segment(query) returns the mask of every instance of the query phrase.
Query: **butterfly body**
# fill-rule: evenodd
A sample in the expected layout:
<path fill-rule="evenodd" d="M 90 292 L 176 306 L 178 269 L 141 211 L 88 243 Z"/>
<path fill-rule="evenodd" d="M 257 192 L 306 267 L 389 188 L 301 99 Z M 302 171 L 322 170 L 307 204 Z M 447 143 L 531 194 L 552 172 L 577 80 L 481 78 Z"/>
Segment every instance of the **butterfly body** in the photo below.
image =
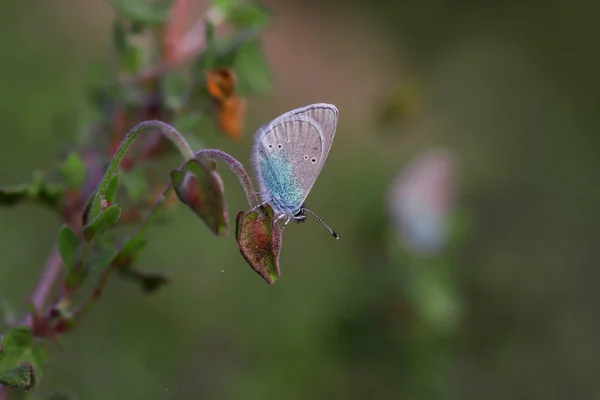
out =
<path fill-rule="evenodd" d="M 324 165 L 335 135 L 339 113 L 334 105 L 323 103 L 317 103 L 287 112 L 261 127 L 256 134 L 253 155 L 253 162 L 259 186 L 262 202 L 270 204 L 279 218 L 303 222 L 306 218 L 304 203 Z"/>

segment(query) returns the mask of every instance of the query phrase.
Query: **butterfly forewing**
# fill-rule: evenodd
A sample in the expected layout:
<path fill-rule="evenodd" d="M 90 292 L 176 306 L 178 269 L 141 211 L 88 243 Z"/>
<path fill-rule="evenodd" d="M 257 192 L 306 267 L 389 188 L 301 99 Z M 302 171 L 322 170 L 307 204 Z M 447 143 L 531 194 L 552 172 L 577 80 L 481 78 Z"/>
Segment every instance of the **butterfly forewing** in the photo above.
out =
<path fill-rule="evenodd" d="M 324 142 L 324 158 L 326 158 L 331 148 L 336 129 L 339 116 L 338 109 L 333 105 L 325 103 L 317 103 L 294 110 L 291 111 L 287 114 L 296 115 L 303 115 L 316 121 L 320 127 Z M 285 113 L 282 117 L 286 117 Z M 323 159 L 324 164 L 325 159 Z"/>
<path fill-rule="evenodd" d="M 271 201 L 276 211 L 288 214 L 293 214 L 298 211 L 314 184 L 321 170 L 326 159 L 334 137 L 338 114 L 336 107 L 325 104 L 317 104 L 290 111 L 277 118 L 260 129 L 257 134 L 254 152 L 254 162 L 264 202 Z"/>

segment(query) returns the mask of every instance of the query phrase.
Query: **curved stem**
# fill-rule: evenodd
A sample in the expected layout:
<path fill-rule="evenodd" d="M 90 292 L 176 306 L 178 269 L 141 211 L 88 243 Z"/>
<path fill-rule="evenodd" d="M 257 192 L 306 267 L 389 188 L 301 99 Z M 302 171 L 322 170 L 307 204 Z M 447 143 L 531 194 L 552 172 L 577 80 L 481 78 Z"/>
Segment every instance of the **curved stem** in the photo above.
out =
<path fill-rule="evenodd" d="M 104 196 L 107 189 L 112 178 L 115 174 L 127 152 L 139 134 L 144 131 L 150 129 L 154 129 L 158 130 L 168 139 L 174 144 L 186 161 L 194 157 L 193 151 L 185 139 L 177 130 L 168 124 L 157 120 L 152 120 L 140 123 L 129 132 L 124 139 L 112 160 L 94 196 L 92 204 L 89 213 L 88 221 L 92 221 L 101 213 L 101 200 Z"/>
<path fill-rule="evenodd" d="M 224 161 L 238 178 L 245 192 L 250 207 L 252 208 L 260 204 L 258 197 L 253 184 L 250 178 L 242 164 L 232 156 L 220 150 L 212 149 L 205 149 L 195 153 L 195 158 L 199 159 L 206 158 L 215 158 Z"/>

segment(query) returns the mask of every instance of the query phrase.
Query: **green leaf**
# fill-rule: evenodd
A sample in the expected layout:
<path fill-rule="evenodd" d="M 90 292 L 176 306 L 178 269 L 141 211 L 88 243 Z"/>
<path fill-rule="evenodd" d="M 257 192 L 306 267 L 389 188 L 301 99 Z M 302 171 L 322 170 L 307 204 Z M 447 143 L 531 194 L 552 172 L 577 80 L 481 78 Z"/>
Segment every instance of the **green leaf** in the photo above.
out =
<path fill-rule="evenodd" d="M 76 189 L 80 187 L 85 180 L 87 173 L 87 168 L 83 160 L 78 153 L 72 151 L 60 167 L 60 171 L 70 187 Z"/>
<path fill-rule="evenodd" d="M 213 0 L 213 6 L 217 8 L 220 12 L 226 16 L 228 16 L 237 6 L 238 8 L 239 0 Z"/>
<path fill-rule="evenodd" d="M 174 111 L 180 111 L 183 107 L 187 99 L 189 85 L 182 73 L 174 70 L 164 75 L 163 79 L 161 80 L 165 102 L 167 107 Z"/>
<path fill-rule="evenodd" d="M 125 26 L 121 20 L 115 19 L 113 22 L 113 39 L 115 47 L 117 53 L 121 58 L 126 53 L 129 47 L 129 44 L 127 36 L 127 32 Z"/>
<path fill-rule="evenodd" d="M 107 209 L 100 213 L 96 219 L 89 224 L 84 227 L 84 236 L 87 242 L 92 240 L 96 235 L 104 230 L 110 226 L 116 224 L 119 220 L 121 212 L 121 209 L 119 205 L 110 205 Z"/>
<path fill-rule="evenodd" d="M 228 229 L 227 209 L 224 198 L 224 186 L 220 175 L 214 170 L 213 166 L 202 160 L 192 159 L 184 164 L 181 168 L 171 171 L 171 180 L 174 188 L 179 199 L 204 220 L 208 227 L 217 235 L 227 235 Z"/>
<path fill-rule="evenodd" d="M 202 52 L 196 63 L 196 70 L 207 71 L 213 68 L 217 57 L 217 50 L 215 36 L 215 27 L 213 23 L 209 21 L 206 21 L 205 33 L 207 44 L 206 51 Z"/>
<path fill-rule="evenodd" d="M 4 334 L 0 343 L 0 383 L 8 386 L 22 388 L 30 388 L 40 379 L 42 371 L 48 359 L 48 353 L 41 343 L 34 343 L 33 333 L 29 327 L 23 326 L 12 328 Z"/>
<path fill-rule="evenodd" d="M 161 274 L 155 273 L 146 273 L 134 268 L 129 265 L 125 265 L 118 269 L 118 274 L 123 278 L 136 281 L 140 286 L 145 293 L 152 293 L 156 291 L 161 288 L 161 287 L 170 283 L 169 278 Z"/>
<path fill-rule="evenodd" d="M 134 261 L 145 248 L 147 244 L 147 240 L 142 238 L 143 232 L 140 232 L 138 235 L 129 239 L 119 252 L 115 260 L 116 263 L 121 264 L 128 264 Z"/>
<path fill-rule="evenodd" d="M 233 8 L 229 14 L 229 21 L 234 25 L 240 28 L 246 29 L 249 28 L 262 27 L 266 25 L 270 18 L 269 11 L 263 6 L 256 4 L 251 4 L 245 3 Z"/>
<path fill-rule="evenodd" d="M 121 174 L 117 173 L 112 178 L 109 184 L 105 193 L 105 198 L 109 204 L 113 204 L 115 200 L 120 184 L 120 175 Z"/>
<path fill-rule="evenodd" d="M 95 254 L 91 257 L 88 263 L 88 270 L 101 270 L 109 266 L 116 258 L 119 252 L 115 247 L 107 247 L 97 250 Z"/>
<path fill-rule="evenodd" d="M 135 168 L 125 173 L 121 173 L 121 182 L 127 191 L 130 197 L 134 200 L 138 201 L 143 199 L 149 195 L 150 191 L 144 171 L 142 168 Z"/>
<path fill-rule="evenodd" d="M 279 224 L 274 222 L 274 213 L 269 204 L 259 210 L 248 212 L 239 211 L 236 220 L 236 238 L 240 251 L 245 259 L 255 272 L 264 278 L 267 283 L 274 285 L 277 279 L 280 275 L 279 260 L 282 238 L 282 230 Z"/>
<path fill-rule="evenodd" d="M 145 293 L 150 293 L 156 291 L 162 286 L 167 284 L 171 281 L 162 274 L 146 273 L 133 268 L 131 264 L 135 261 L 146 246 L 147 242 L 143 237 L 146 226 L 135 236 L 129 239 L 117 256 L 115 261 L 119 266 L 117 273 L 123 278 L 136 281 Z"/>
<path fill-rule="evenodd" d="M 60 205 L 64 194 L 64 189 L 62 186 L 50 183 L 46 181 L 43 174 L 38 172 L 34 175 L 33 182 L 26 184 L 12 187 L 0 188 L 0 206 L 14 206 L 21 203 L 30 202 L 38 203 L 49 207 L 56 210 Z"/>
<path fill-rule="evenodd" d="M 143 60 L 144 54 L 142 49 L 134 46 L 129 46 L 125 52 L 120 59 L 120 65 L 123 70 L 132 74 L 137 72 L 141 70 L 143 66 Z"/>
<path fill-rule="evenodd" d="M 80 240 L 77 234 L 71 227 L 67 225 L 63 225 L 59 233 L 58 238 L 58 247 L 61 257 L 67 268 L 71 270 L 75 267 L 77 252 Z"/>
<path fill-rule="evenodd" d="M 239 50 L 234 63 L 233 68 L 238 75 L 238 81 L 237 90 L 242 95 L 253 93 L 266 93 L 272 90 L 272 72 L 262 50 L 259 40 L 254 40 L 244 44 Z"/>
<path fill-rule="evenodd" d="M 27 348 L 31 346 L 33 342 L 33 334 L 30 328 L 25 326 L 12 328 L 5 333 L 2 337 L 1 343 L 3 348 L 2 353 L 13 350 L 18 349 L 23 349 Z"/>
<path fill-rule="evenodd" d="M 107 0 L 115 9 L 118 15 L 123 18 L 133 22 L 149 26 L 159 26 L 163 24 L 168 20 L 171 3 L 171 1 L 153 2 L 141 0 Z"/>
<path fill-rule="evenodd" d="M 46 347 L 40 343 L 36 343 L 31 347 L 30 352 L 26 357 L 30 360 L 35 368 L 36 375 L 35 377 L 37 382 L 41 381 L 46 364 L 47 365 L 49 358 L 49 353 Z"/>
<path fill-rule="evenodd" d="M 82 214 L 82 225 L 85 226 L 88 224 L 88 219 L 93 202 L 95 198 L 96 193 L 93 193 L 88 199 L 85 207 Z"/>
<path fill-rule="evenodd" d="M 34 386 L 36 381 L 35 370 L 31 363 L 25 363 L 15 368 L 4 370 L 0 370 L 0 383 L 6 386 L 12 387 L 14 388 L 29 389 Z"/>

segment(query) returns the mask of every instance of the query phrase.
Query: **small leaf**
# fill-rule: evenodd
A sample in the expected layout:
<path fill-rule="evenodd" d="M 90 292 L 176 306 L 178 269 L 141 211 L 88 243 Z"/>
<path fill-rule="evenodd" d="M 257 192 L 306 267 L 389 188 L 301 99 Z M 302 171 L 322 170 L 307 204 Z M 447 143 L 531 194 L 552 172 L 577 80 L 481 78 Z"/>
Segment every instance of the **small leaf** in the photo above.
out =
<path fill-rule="evenodd" d="M 78 153 L 72 152 L 63 163 L 60 168 L 62 174 L 65 179 L 70 187 L 76 189 L 80 187 L 85 180 L 87 172 L 87 168 L 84 161 Z"/>
<path fill-rule="evenodd" d="M 114 261 L 118 264 L 128 264 L 134 261 L 145 248 L 147 244 L 147 240 L 143 239 L 142 236 L 143 232 L 141 232 L 138 235 L 128 240 L 128 241 L 122 248 L 119 252 Z"/>
<path fill-rule="evenodd" d="M 32 346 L 30 354 L 27 358 L 30 360 L 35 368 L 36 376 L 36 381 L 40 382 L 42 378 L 44 369 L 49 359 L 49 353 L 47 349 L 43 344 L 37 343 Z"/>
<path fill-rule="evenodd" d="M 105 198 L 109 204 L 113 204 L 117 194 L 120 184 L 120 174 L 116 173 L 112 178 L 109 184 L 105 193 Z"/>
<path fill-rule="evenodd" d="M 75 267 L 77 251 L 80 240 L 77 234 L 71 227 L 67 225 L 63 225 L 59 233 L 58 238 L 58 246 L 59 252 L 63 261 L 67 267 L 71 270 Z"/>
<path fill-rule="evenodd" d="M 170 1 L 155 2 L 135 0 L 107 0 L 115 9 L 118 15 L 125 19 L 129 20 L 133 22 L 143 24 L 149 26 L 158 26 L 163 24 L 169 19 Z"/>
<path fill-rule="evenodd" d="M 206 21 L 206 31 L 205 33 L 207 45 L 206 49 L 198 59 L 197 65 L 202 69 L 204 68 L 207 70 L 213 68 L 217 54 L 216 46 L 215 41 L 215 28 L 214 24 L 210 21 Z"/>
<path fill-rule="evenodd" d="M 25 363 L 17 367 L 11 369 L 0 371 L 0 383 L 9 387 L 25 389 L 29 389 L 35 385 L 36 380 L 35 373 L 35 369 L 31 363 Z"/>
<path fill-rule="evenodd" d="M 27 348 L 31 346 L 33 342 L 33 334 L 30 328 L 25 326 L 20 327 L 16 327 L 12 328 L 5 333 L 2 338 L 1 342 L 3 349 L 3 353 L 8 351 L 17 350 L 22 350 Z"/>
<path fill-rule="evenodd" d="M 134 46 L 129 46 L 124 54 L 120 57 L 120 64 L 121 68 L 125 71 L 133 74 L 137 72 L 142 69 L 143 63 L 143 53 L 142 49 Z"/>
<path fill-rule="evenodd" d="M 224 199 L 224 186 L 220 176 L 207 162 L 202 160 L 192 159 L 184 164 L 181 168 L 171 171 L 171 181 L 179 199 L 203 219 L 209 228 L 217 235 L 227 235 L 228 229 L 227 209 Z"/>
<path fill-rule="evenodd" d="M 272 88 L 272 73 L 261 46 L 259 40 L 253 40 L 244 44 L 239 50 L 234 62 L 233 67 L 238 73 L 239 82 L 238 87 L 239 93 L 243 95 L 251 93 L 268 93 Z"/>
<path fill-rule="evenodd" d="M 84 236 L 86 241 L 90 241 L 99 233 L 110 226 L 116 224 L 119 220 L 121 212 L 121 209 L 119 205 L 111 205 L 99 215 L 96 219 L 86 226 L 84 228 Z"/>
<path fill-rule="evenodd" d="M 279 224 L 274 222 L 274 212 L 268 204 L 264 207 L 264 211 L 239 212 L 236 219 L 236 239 L 238 243 L 240 251 L 250 266 L 272 286 L 280 275 L 279 259 L 282 237 L 282 230 Z"/>
<path fill-rule="evenodd" d="M 257 4 L 241 4 L 238 6 L 233 8 L 229 15 L 229 21 L 240 28 L 250 28 L 261 27 L 267 24 L 270 18 L 270 14 L 266 8 Z"/>
<path fill-rule="evenodd" d="M 35 371 L 40 372 L 44 367 L 48 357 L 47 351 L 40 343 L 34 343 L 33 334 L 30 327 L 22 326 L 9 329 L 3 336 L 0 345 L 0 383 L 4 384 L 8 386 L 23 388 L 31 388 L 39 377 L 35 375 Z"/>
<path fill-rule="evenodd" d="M 115 47 L 117 53 L 121 58 L 125 54 L 129 46 L 126 29 L 123 22 L 119 19 L 115 19 L 113 23 L 113 39 Z"/>
<path fill-rule="evenodd" d="M 87 225 L 89 221 L 88 220 L 93 203 L 94 199 L 95 199 L 96 193 L 93 193 L 88 199 L 85 207 L 82 214 L 82 225 L 85 226 Z"/>
<path fill-rule="evenodd" d="M 226 16 L 228 16 L 238 5 L 239 0 L 214 0 L 213 3 L 214 7 L 218 8 L 220 12 Z"/>
<path fill-rule="evenodd" d="M 36 202 L 54 209 L 57 209 L 62 201 L 64 190 L 61 186 L 46 182 L 42 173 L 36 173 L 32 183 L 12 187 L 0 188 L 0 206 L 13 206 L 25 202 Z"/>
<path fill-rule="evenodd" d="M 166 106 L 173 111 L 180 111 L 183 107 L 187 99 L 188 93 L 188 83 L 183 75 L 176 71 L 171 71 L 164 75 L 161 81 L 163 89 L 164 99 Z"/>
<path fill-rule="evenodd" d="M 165 285 L 170 283 L 169 278 L 161 274 L 155 273 L 149 273 L 143 272 L 133 268 L 129 265 L 125 265 L 118 269 L 118 273 L 122 278 L 133 280 L 139 283 L 142 289 L 146 293 L 152 293 L 156 291 Z"/>
<path fill-rule="evenodd" d="M 88 270 L 101 270 L 105 268 L 111 264 L 116 258 L 118 254 L 118 250 L 113 247 L 105 247 L 107 248 L 100 249 L 91 257 L 88 263 Z"/>
<path fill-rule="evenodd" d="M 261 30 L 257 28 L 248 29 L 233 38 L 229 38 L 222 42 L 216 42 L 214 38 L 214 28 L 211 23 L 207 23 L 207 30 L 206 32 L 208 45 L 207 50 L 198 57 L 195 62 L 194 69 L 195 73 L 203 77 L 206 71 L 218 68 L 232 68 L 240 49 L 249 42 L 255 41 Z"/>
<path fill-rule="evenodd" d="M 156 291 L 162 286 L 170 283 L 170 280 L 162 274 L 146 273 L 133 268 L 131 265 L 138 257 L 141 252 L 147 246 L 147 241 L 142 237 L 146 229 L 142 229 L 137 235 L 129 239 L 119 252 L 115 259 L 115 263 L 119 265 L 117 272 L 123 278 L 136 281 L 145 293 L 150 293 Z"/>

